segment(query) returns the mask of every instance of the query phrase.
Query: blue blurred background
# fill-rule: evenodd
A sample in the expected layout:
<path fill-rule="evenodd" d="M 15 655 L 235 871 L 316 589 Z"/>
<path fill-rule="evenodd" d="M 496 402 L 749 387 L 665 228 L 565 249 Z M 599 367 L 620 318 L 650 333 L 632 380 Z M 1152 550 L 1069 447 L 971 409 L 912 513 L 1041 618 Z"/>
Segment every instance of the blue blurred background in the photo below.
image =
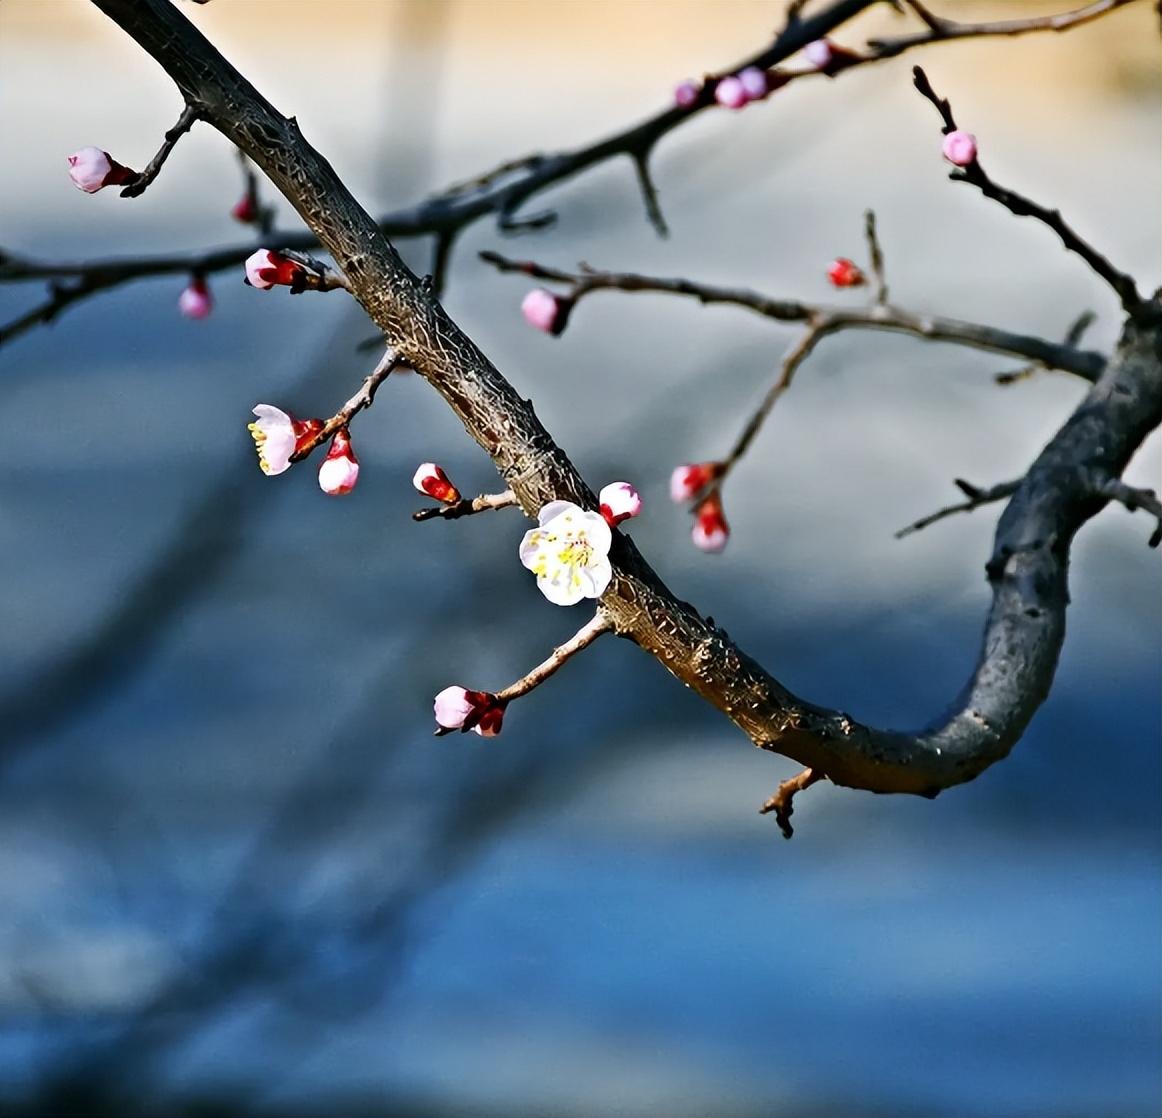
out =
<path fill-rule="evenodd" d="M 1053 694 L 1010 759 L 933 803 L 817 787 L 799 798 L 791 844 L 755 809 L 794 766 L 759 751 L 628 643 L 603 641 L 510 711 L 501 738 L 431 737 L 430 696 L 451 682 L 495 690 L 520 675 L 585 619 L 548 606 L 517 562 L 518 513 L 413 525 L 415 464 L 435 458 L 467 492 L 495 489 L 494 470 L 421 380 L 394 376 L 353 430 L 364 474 L 350 499 L 323 498 L 308 467 L 271 481 L 257 471 L 245 425 L 258 400 L 306 415 L 332 413 L 366 374 L 368 323 L 343 295 L 296 299 L 243 287 L 240 273 L 215 278 L 216 313 L 198 324 L 176 314 L 180 278 L 141 283 L 92 300 L 0 352 L 0 532 L 0 1110 L 15 1114 L 707 1115 L 1148 1118 L 1160 1112 L 1160 764 L 1162 595 L 1147 520 L 1110 508 L 1076 542 L 1069 635 Z M 983 574 L 995 508 L 895 541 L 892 530 L 954 498 L 953 476 L 988 484 L 1019 475 L 1083 393 L 1081 383 L 1049 373 L 1004 390 L 991 376 L 1017 363 L 907 338 L 844 333 L 819 347 L 727 490 L 732 543 L 721 557 L 699 555 L 665 489 L 675 463 L 720 455 L 767 384 L 791 333 L 743 313 L 642 296 L 587 300 L 560 340 L 527 329 L 517 310 L 526 287 L 477 263 L 477 249 L 752 285 L 777 294 L 829 300 L 823 269 L 836 254 L 861 258 L 862 209 L 876 208 L 896 301 L 1056 338 L 1084 308 L 1099 314 L 1086 342 L 1108 349 L 1118 332 L 1116 301 L 1049 233 L 946 181 L 932 110 L 910 90 L 909 65 L 921 60 L 1000 180 L 1062 210 L 1147 290 L 1159 284 L 1159 68 L 1156 17 L 1145 2 L 1068 35 L 949 45 L 827 82 L 804 82 L 741 114 L 708 113 L 662 143 L 654 167 L 673 237 L 653 238 L 627 166 L 606 165 L 532 203 L 559 211 L 554 229 L 507 244 L 485 223 L 459 243 L 445 303 L 537 410 L 592 484 L 630 478 L 648 502 L 631 533 L 663 576 L 798 693 L 881 724 L 917 725 L 948 704 L 971 667 L 988 596 Z M 385 211 L 528 151 L 583 143 L 656 110 L 679 78 L 725 66 L 765 43 L 782 18 L 777 3 L 233 2 L 181 8 L 322 149 L 369 208 Z M 48 259 L 176 250 L 244 240 L 227 214 L 241 187 L 232 149 L 202 125 L 181 143 L 159 182 L 135 203 L 73 190 L 63 156 L 88 143 L 140 165 L 180 107 L 168 79 L 93 9 L 73 0 L 0 3 L 0 246 Z M 964 19 L 1055 10 L 1033 2 L 943 5 Z M 1127 477 L 1154 486 L 1162 473 L 1155 434 Z M 37 286 L 0 289 L 2 321 L 41 298 Z M 856 26 L 868 35 L 900 26 L 887 10 Z M 401 245 L 422 272 L 427 246 Z"/>

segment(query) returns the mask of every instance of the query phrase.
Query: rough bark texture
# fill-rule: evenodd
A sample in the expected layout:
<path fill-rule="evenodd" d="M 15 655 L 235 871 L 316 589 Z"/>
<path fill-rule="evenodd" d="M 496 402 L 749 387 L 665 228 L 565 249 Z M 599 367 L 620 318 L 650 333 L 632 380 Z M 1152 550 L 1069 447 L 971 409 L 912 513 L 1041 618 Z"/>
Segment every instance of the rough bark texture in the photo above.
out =
<path fill-rule="evenodd" d="M 1105 504 L 1099 485 L 1119 475 L 1142 440 L 1162 419 L 1162 314 L 1156 297 L 1127 322 L 1118 350 L 1075 413 L 1035 461 L 1001 519 L 988 572 L 995 596 L 977 669 L 951 716 L 918 734 L 873 730 L 844 715 L 798 700 L 718 629 L 668 590 L 628 539 L 615 532 L 615 576 L 599 607 L 617 631 L 656 657 L 670 672 L 729 716 L 757 745 L 794 758 L 839 784 L 878 791 L 929 794 L 970 779 L 1008 753 L 1049 691 L 1064 633 L 1069 545 L 1076 531 Z M 567 499 L 595 509 L 594 495 L 535 414 L 404 264 L 370 215 L 359 206 L 328 163 L 304 139 L 296 121 L 277 112 L 167 0 L 92 0 L 161 64 L 194 110 L 247 154 L 290 201 L 348 278 L 352 291 L 399 355 L 429 381 L 458 415 L 470 435 L 486 450 L 527 514 L 553 499 Z M 768 66 L 868 5 L 845 0 L 799 26 L 763 56 Z"/>

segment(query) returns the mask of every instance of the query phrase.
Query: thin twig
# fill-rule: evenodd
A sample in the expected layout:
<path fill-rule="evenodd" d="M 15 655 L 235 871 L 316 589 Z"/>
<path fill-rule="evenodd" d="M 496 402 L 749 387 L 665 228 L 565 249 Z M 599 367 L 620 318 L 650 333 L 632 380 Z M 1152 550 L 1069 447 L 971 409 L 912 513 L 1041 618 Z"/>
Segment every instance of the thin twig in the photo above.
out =
<path fill-rule="evenodd" d="M 185 134 L 200 117 L 200 112 L 193 105 L 186 103 L 175 125 L 164 134 L 163 143 L 156 154 L 134 180 L 121 190 L 121 197 L 136 197 L 142 194 L 157 177 L 162 167 L 180 138 Z"/>
<path fill-rule="evenodd" d="M 865 236 L 868 247 L 871 269 L 874 281 L 873 290 L 873 303 L 878 306 L 887 306 L 889 291 L 887 287 L 883 254 L 877 235 L 875 213 L 869 208 L 865 213 Z"/>
<path fill-rule="evenodd" d="M 506 703 L 530 692 L 559 670 L 564 663 L 583 650 L 600 636 L 612 629 L 612 622 L 599 610 L 592 619 L 567 641 L 553 650 L 549 657 L 521 678 L 497 694 L 497 700 Z"/>
<path fill-rule="evenodd" d="M 305 458 L 318 446 L 329 439 L 339 430 L 347 426 L 356 414 L 372 406 L 377 389 L 391 373 L 399 362 L 399 358 L 391 349 L 387 349 L 377 366 L 364 380 L 358 392 L 349 399 L 337 413 L 327 420 L 319 432 L 300 446 L 291 456 L 290 461 L 296 462 Z"/>
<path fill-rule="evenodd" d="M 498 494 L 482 494 L 473 498 L 463 498 L 450 504 L 423 508 L 413 513 L 411 518 L 418 522 L 439 518 L 452 520 L 480 512 L 516 506 L 518 501 L 516 496 L 510 489 Z"/>
<path fill-rule="evenodd" d="M 805 768 L 795 776 L 780 783 L 776 792 L 759 809 L 760 814 L 775 813 L 776 821 L 785 839 L 791 839 L 795 831 L 789 820 L 793 813 L 793 801 L 796 794 L 825 778 L 825 774 L 813 768 Z"/>
<path fill-rule="evenodd" d="M 995 374 L 994 379 L 998 385 L 1008 386 L 1027 379 L 1047 368 L 1042 364 L 1035 362 L 1018 369 Z M 1067 332 L 1064 339 L 1064 344 L 1071 347 L 1077 346 L 1088 329 L 1096 319 L 1094 312 L 1087 310 L 1079 315 Z"/>
<path fill-rule="evenodd" d="M 987 197 L 1000 203 L 1016 216 L 1030 216 L 1046 225 L 1058 235 L 1066 249 L 1080 256 L 1103 279 L 1114 289 L 1127 313 L 1133 316 L 1144 305 L 1132 277 L 1116 268 L 1109 260 L 1080 237 L 1064 220 L 1060 212 L 1043 207 L 1027 198 L 996 183 L 988 175 L 976 159 L 968 166 L 954 169 L 948 177 L 953 181 L 966 182 L 978 188 Z M 918 66 L 912 68 L 915 88 L 935 106 L 943 121 L 942 131 L 945 135 L 958 129 L 949 101 L 937 95 L 922 68 Z"/>
<path fill-rule="evenodd" d="M 591 269 L 573 273 L 546 267 L 531 261 L 514 261 L 494 252 L 482 252 L 479 257 L 499 270 L 566 285 L 574 302 L 592 293 L 604 290 L 671 294 L 692 298 L 704 304 L 733 304 L 781 322 L 815 322 L 828 331 L 852 328 L 899 332 L 930 340 L 960 344 L 985 350 L 1017 355 L 1095 382 L 1107 363 L 1104 355 L 1028 335 L 1017 334 L 994 327 L 938 316 L 922 315 L 887 304 L 861 308 L 810 304 L 795 300 L 773 298 L 748 289 L 720 287 L 680 278 L 663 278 L 630 273 L 601 272 Z"/>
<path fill-rule="evenodd" d="M 810 322 L 807 328 L 780 363 L 780 373 L 747 423 L 727 457 L 721 463 L 722 469 L 717 479 L 720 483 L 746 452 L 778 400 L 792 384 L 796 371 L 811 353 L 818 342 L 828 331 L 822 323 Z"/>
<path fill-rule="evenodd" d="M 984 489 L 979 488 L 962 479 L 955 479 L 955 485 L 965 493 L 968 500 L 944 507 L 914 522 L 899 530 L 894 534 L 896 539 L 901 539 L 945 518 L 961 512 L 970 512 L 984 505 L 1008 498 L 1017 490 L 1021 479 L 1006 482 Z"/>
<path fill-rule="evenodd" d="M 1099 494 L 1120 503 L 1131 513 L 1140 509 L 1155 517 L 1157 524 L 1148 541 L 1148 547 L 1157 548 L 1162 542 L 1162 503 L 1153 489 L 1131 487 L 1117 477 L 1105 481 L 1099 488 Z"/>
<path fill-rule="evenodd" d="M 870 39 L 868 45 L 875 53 L 876 60 L 889 59 L 915 47 L 967 38 L 998 37 L 1013 37 L 1033 32 L 1059 32 L 1075 28 L 1134 1 L 1132 0 L 1101 0 L 1067 12 L 1009 20 L 974 23 L 962 23 L 935 15 L 916 0 L 906 0 L 908 5 L 927 27 L 927 31 L 889 39 Z"/>

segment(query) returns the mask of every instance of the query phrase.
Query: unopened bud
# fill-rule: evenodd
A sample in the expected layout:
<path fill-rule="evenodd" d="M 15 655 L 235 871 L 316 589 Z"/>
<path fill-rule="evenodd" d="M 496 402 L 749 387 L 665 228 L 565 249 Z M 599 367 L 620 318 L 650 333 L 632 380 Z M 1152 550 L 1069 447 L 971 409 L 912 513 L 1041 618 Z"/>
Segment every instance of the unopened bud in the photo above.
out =
<path fill-rule="evenodd" d="M 767 76 L 765 71 L 757 67 L 752 66 L 744 69 L 737 75 L 749 101 L 759 100 L 766 96 L 769 91 Z"/>
<path fill-rule="evenodd" d="M 686 79 L 679 83 L 674 90 L 674 101 L 677 106 L 683 108 L 689 108 L 697 102 L 701 91 L 701 86 L 692 80 Z"/>
<path fill-rule="evenodd" d="M 958 167 L 967 167 L 977 161 L 977 146 L 975 136 L 962 130 L 955 130 L 944 136 L 942 148 L 943 155 L 946 160 Z"/>
<path fill-rule="evenodd" d="M 603 487 L 599 495 L 600 512 L 609 525 L 613 527 L 625 520 L 639 515 L 642 508 L 642 500 L 634 487 L 627 482 L 614 482 Z"/>
<path fill-rule="evenodd" d="M 862 286 L 867 281 L 863 272 L 853 261 L 841 257 L 833 261 L 827 270 L 827 275 L 830 282 L 836 287 L 842 288 Z"/>
<path fill-rule="evenodd" d="M 253 253 L 245 262 L 246 282 L 256 288 L 265 290 L 277 285 L 298 286 L 305 275 L 305 269 L 301 264 L 271 250 L 263 248 Z"/>
<path fill-rule="evenodd" d="M 534 288 L 524 298 L 521 305 L 522 315 L 530 325 L 554 336 L 560 335 L 566 326 L 568 315 L 572 308 L 572 300 L 554 294 L 543 288 Z"/>
<path fill-rule="evenodd" d="M 434 463 L 429 462 L 420 464 L 412 480 L 414 487 L 420 492 L 446 504 L 453 504 L 460 500 L 460 493 L 441 467 Z"/>
<path fill-rule="evenodd" d="M 716 462 L 685 464 L 675 468 L 671 475 L 670 490 L 671 499 L 676 503 L 683 503 L 692 499 L 721 474 L 721 464 Z"/>
<path fill-rule="evenodd" d="M 186 317 L 197 320 L 207 318 L 213 309 L 213 300 L 209 289 L 204 279 L 195 276 L 179 296 L 178 305 L 180 313 Z"/>
<path fill-rule="evenodd" d="M 501 730 L 506 703 L 499 700 L 494 693 L 468 690 L 459 686 L 450 686 L 441 691 L 434 699 L 434 715 L 438 726 L 437 735 L 457 730 L 464 732 L 472 730 L 481 736 L 496 736 Z"/>
<path fill-rule="evenodd" d="M 710 553 L 721 552 L 727 544 L 730 530 L 724 516 L 720 495 L 716 491 L 699 504 L 695 512 L 695 521 L 692 533 L 693 544 L 700 550 Z"/>
<path fill-rule="evenodd" d="M 230 214 L 237 221 L 244 224 L 252 224 L 258 221 L 259 212 L 254 198 L 248 190 L 231 209 Z"/>
<path fill-rule="evenodd" d="M 335 433 L 327 454 L 319 469 L 318 479 L 320 488 L 329 495 L 347 495 L 354 489 L 358 478 L 360 466 L 352 447 L 347 428 L 343 427 Z"/>
<path fill-rule="evenodd" d="M 715 88 L 715 99 L 721 106 L 736 110 L 743 108 L 748 102 L 748 96 L 745 86 L 739 77 L 731 75 L 723 78 L 718 82 Z"/>
<path fill-rule="evenodd" d="M 117 162 L 101 149 L 90 146 L 81 149 L 67 157 L 70 178 L 76 187 L 87 193 L 94 193 L 108 185 L 125 185 L 132 182 L 138 177 L 137 173 Z"/>

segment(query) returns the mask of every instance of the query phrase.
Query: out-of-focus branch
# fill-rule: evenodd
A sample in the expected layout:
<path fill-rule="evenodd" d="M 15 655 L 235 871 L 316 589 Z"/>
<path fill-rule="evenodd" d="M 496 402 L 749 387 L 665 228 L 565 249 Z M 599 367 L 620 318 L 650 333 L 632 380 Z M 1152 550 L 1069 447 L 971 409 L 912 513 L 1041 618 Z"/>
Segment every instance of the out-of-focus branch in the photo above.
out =
<path fill-rule="evenodd" d="M 519 208 L 532 197 L 609 160 L 627 157 L 633 165 L 650 221 L 662 236 L 667 229 L 648 162 L 658 142 L 702 110 L 715 106 L 713 93 L 720 76 L 709 76 L 693 105 L 668 108 L 634 126 L 572 150 L 511 160 L 421 202 L 383 215 L 378 223 L 385 236 L 396 238 L 432 235 L 435 239 L 432 269 L 434 289 L 440 293 L 455 236 L 481 217 L 494 216 L 502 233 L 542 228 L 555 220 L 551 212 L 518 218 Z M 180 272 L 206 276 L 239 265 L 255 248 L 250 242 L 214 250 L 128 259 L 94 259 L 68 265 L 14 258 L 0 250 L 0 283 L 40 279 L 50 281 L 50 299 L 0 329 L 0 346 L 35 325 L 50 323 L 74 302 L 134 280 Z M 832 77 L 856 66 L 881 61 L 918 46 L 977 37 L 1010 36 L 1041 30 L 1065 30 L 1133 1 L 1104 0 L 1073 12 L 1031 19 L 973 24 L 925 18 L 927 30 L 901 39 L 872 41 L 864 53 L 845 52 L 837 66 L 772 73 L 772 87 L 820 74 Z M 801 5 L 790 4 L 784 29 L 768 48 L 721 72 L 723 76 L 752 67 L 769 71 L 807 45 L 823 38 L 874 4 L 877 0 L 837 0 L 810 18 L 801 18 Z M 260 227 L 266 241 L 306 252 L 320 243 L 311 231 L 275 233 L 270 227 L 271 211 L 260 209 Z M 67 287 L 55 286 L 61 279 L 70 281 Z"/>
<path fill-rule="evenodd" d="M 1162 542 L 1162 503 L 1152 489 L 1130 487 L 1118 477 L 1107 477 L 1098 482 L 1095 488 L 1098 496 L 1121 503 L 1130 513 L 1140 509 L 1155 517 L 1157 524 L 1148 541 L 1148 547 L 1157 548 Z"/>
<path fill-rule="evenodd" d="M 961 39 L 1003 36 L 1012 37 L 1035 32 L 1049 31 L 1060 32 L 1079 26 L 1133 2 L 1133 0 L 1100 0 L 1070 11 L 1048 15 L 1007 20 L 971 23 L 963 23 L 935 15 L 920 0 L 903 0 L 925 25 L 926 31 L 904 36 L 872 39 L 868 44 L 879 59 L 891 58 L 916 47 Z"/>
<path fill-rule="evenodd" d="M 994 380 L 999 385 L 1008 386 L 1029 378 L 1046 369 L 1044 364 L 1034 362 L 1018 369 L 994 374 Z M 1070 347 L 1077 347 L 1085 333 L 1097 318 L 1091 310 L 1086 310 L 1078 316 L 1065 335 L 1064 344 Z"/>
<path fill-rule="evenodd" d="M 1058 235 L 1066 249 L 1080 256 L 1117 294 L 1125 311 L 1132 315 L 1141 307 L 1142 301 L 1132 277 L 1116 268 L 1109 260 L 1080 237 L 1064 220 L 1060 212 L 1043 207 L 1025 197 L 994 182 L 974 157 L 968 165 L 956 167 L 948 176 L 952 181 L 966 182 L 978 188 L 987 197 L 999 202 L 1017 216 L 1030 216 L 1046 225 Z M 958 131 L 949 101 L 936 94 L 922 68 L 917 66 L 912 69 L 915 88 L 935 106 L 943 121 L 942 133 L 946 135 Z"/>
<path fill-rule="evenodd" d="M 599 271 L 587 268 L 575 273 L 543 266 L 532 261 L 517 261 L 487 250 L 479 257 L 502 272 L 516 273 L 568 286 L 568 297 L 575 302 L 595 292 L 612 290 L 635 293 L 658 293 L 685 296 L 706 304 L 727 304 L 739 306 L 780 322 L 813 324 L 823 335 L 843 329 L 872 329 L 908 334 L 934 341 L 946 342 L 1027 358 L 1047 367 L 1069 372 L 1091 382 L 1096 381 L 1107 363 L 1104 355 L 983 324 L 909 311 L 889 304 L 876 304 L 865 308 L 815 304 L 771 297 L 748 289 L 724 287 L 684 279 Z"/>
<path fill-rule="evenodd" d="M 966 495 L 967 500 L 943 507 L 895 532 L 895 538 L 900 539 L 919 531 L 947 517 L 963 512 L 970 512 L 984 505 L 1010 497 L 1017 490 L 1021 479 L 1006 482 L 987 488 L 979 488 L 960 478 L 954 480 L 954 484 Z"/>

